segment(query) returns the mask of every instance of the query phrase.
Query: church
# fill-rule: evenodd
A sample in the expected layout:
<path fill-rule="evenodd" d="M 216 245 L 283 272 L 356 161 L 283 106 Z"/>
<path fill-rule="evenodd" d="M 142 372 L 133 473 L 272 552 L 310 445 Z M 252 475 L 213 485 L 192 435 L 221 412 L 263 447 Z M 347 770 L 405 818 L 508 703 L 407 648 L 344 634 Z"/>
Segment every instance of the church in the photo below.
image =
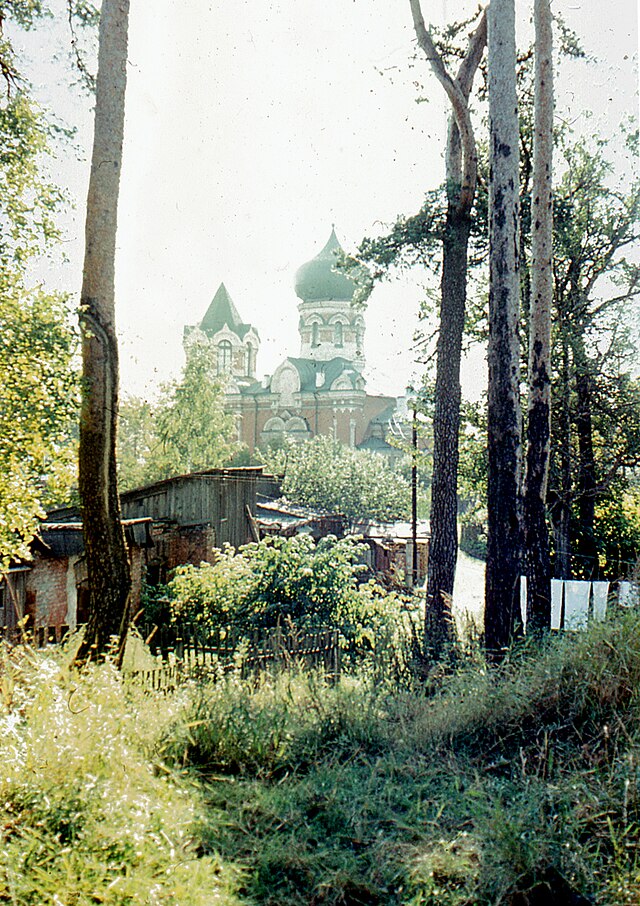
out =
<path fill-rule="evenodd" d="M 199 325 L 184 327 L 184 343 L 187 356 L 192 344 L 207 344 L 211 351 L 213 371 L 225 380 L 225 409 L 235 415 L 239 440 L 251 450 L 275 443 L 287 437 L 300 441 L 319 435 L 331 436 L 348 446 L 372 450 L 389 455 L 398 451 L 386 441 L 396 410 L 395 397 L 368 395 L 363 371 L 365 363 L 364 344 L 365 330 L 364 307 L 352 305 L 356 284 L 336 267 L 336 257 L 343 251 L 333 229 L 326 245 L 317 255 L 298 269 L 295 279 L 295 291 L 298 298 L 300 349 L 298 357 L 287 357 L 270 376 L 256 380 L 256 366 L 261 337 L 252 325 L 243 321 L 225 286 L 221 284 Z"/>

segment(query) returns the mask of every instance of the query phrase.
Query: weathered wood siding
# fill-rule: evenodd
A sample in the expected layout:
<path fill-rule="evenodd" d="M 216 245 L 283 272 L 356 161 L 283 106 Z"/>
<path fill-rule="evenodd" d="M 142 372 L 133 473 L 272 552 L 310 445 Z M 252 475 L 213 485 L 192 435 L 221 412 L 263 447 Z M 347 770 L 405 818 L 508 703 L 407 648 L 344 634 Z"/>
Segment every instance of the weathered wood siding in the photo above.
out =
<path fill-rule="evenodd" d="M 150 517 L 156 522 L 171 522 L 181 526 L 209 525 L 213 527 L 218 546 L 228 543 L 236 547 L 250 542 L 251 536 L 246 511 L 247 505 L 254 514 L 256 507 L 256 483 L 261 469 L 239 469 L 219 470 L 182 476 L 166 480 L 147 487 L 128 492 L 121 496 L 124 518 Z"/>

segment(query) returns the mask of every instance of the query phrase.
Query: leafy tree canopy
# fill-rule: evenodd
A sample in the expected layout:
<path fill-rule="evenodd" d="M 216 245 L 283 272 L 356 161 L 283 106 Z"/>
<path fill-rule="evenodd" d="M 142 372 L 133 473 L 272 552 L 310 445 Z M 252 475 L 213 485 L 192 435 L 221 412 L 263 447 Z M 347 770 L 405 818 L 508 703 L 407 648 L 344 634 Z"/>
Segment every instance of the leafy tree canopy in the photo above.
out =
<path fill-rule="evenodd" d="M 55 219 L 64 199 L 61 192 L 44 175 L 46 157 L 51 153 L 53 135 L 59 131 L 30 95 L 30 86 L 20 71 L 14 49 L 2 26 L 8 19 L 20 28 L 32 28 L 47 10 L 38 0 L 18 0 L 0 5 L 0 69 L 6 91 L 0 99 L 0 183 L 3 189 L 0 217 L 0 447 L 0 568 L 4 569 L 13 557 L 27 555 L 27 545 L 45 505 L 66 500 L 73 480 L 74 436 L 78 386 L 75 368 L 76 340 L 65 298 L 33 285 L 28 272 L 32 261 L 52 252 L 59 235 Z"/>
<path fill-rule="evenodd" d="M 346 516 L 353 525 L 368 520 L 385 522 L 408 518 L 410 511 L 410 489 L 408 481 L 389 466 L 380 454 L 348 448 L 329 437 L 316 437 L 302 444 L 290 442 L 274 453 L 263 453 L 267 467 L 276 473 L 284 473 L 282 492 L 292 502 Z"/>
<path fill-rule="evenodd" d="M 153 403 L 135 398 L 124 399 L 120 409 L 118 461 L 121 487 L 127 488 L 179 474 L 225 466 L 239 449 L 233 417 L 226 413 L 223 408 L 224 388 L 218 377 L 214 374 L 210 352 L 206 344 L 193 344 L 190 349 L 181 380 L 166 384 L 158 401 Z"/>

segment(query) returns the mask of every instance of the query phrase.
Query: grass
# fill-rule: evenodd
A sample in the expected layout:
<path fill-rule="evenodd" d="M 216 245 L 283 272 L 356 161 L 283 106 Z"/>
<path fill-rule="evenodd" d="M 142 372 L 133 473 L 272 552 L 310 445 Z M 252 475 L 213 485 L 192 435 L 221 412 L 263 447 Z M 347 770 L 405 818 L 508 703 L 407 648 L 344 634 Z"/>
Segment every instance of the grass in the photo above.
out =
<path fill-rule="evenodd" d="M 290 673 L 248 681 L 233 673 L 213 682 L 196 682 L 168 695 L 146 695 L 132 688 L 108 665 L 71 675 L 60 658 L 24 651 L 4 654 L 0 755 L 0 825 L 4 839 L 0 864 L 0 902 L 23 904 L 245 904 L 249 906 L 307 906 L 511 904 L 590 903 L 627 906 L 640 903 L 640 799 L 640 615 L 632 613 L 582 634 L 553 640 L 540 650 L 519 650 L 498 670 L 487 671 L 478 657 L 442 682 L 435 696 L 353 676 L 332 687 L 313 675 Z"/>

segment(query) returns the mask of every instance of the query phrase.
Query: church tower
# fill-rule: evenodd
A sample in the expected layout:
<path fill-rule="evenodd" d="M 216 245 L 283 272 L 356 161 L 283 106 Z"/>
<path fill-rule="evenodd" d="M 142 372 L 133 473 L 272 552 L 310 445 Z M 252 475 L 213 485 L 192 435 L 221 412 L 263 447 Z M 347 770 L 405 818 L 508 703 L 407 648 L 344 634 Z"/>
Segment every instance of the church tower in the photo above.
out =
<path fill-rule="evenodd" d="M 260 341 L 257 331 L 249 324 L 243 322 L 224 284 L 221 283 L 200 325 L 184 327 L 184 346 L 188 355 L 189 347 L 195 343 L 207 343 L 209 347 L 213 372 L 221 377 L 226 376 L 228 390 L 232 392 L 255 381 L 256 367 L 256 359 Z"/>
<path fill-rule="evenodd" d="M 364 340 L 365 323 L 362 311 L 351 306 L 357 284 L 335 267 L 337 258 L 343 251 L 333 228 L 329 239 L 318 255 L 300 267 L 296 274 L 295 291 L 301 301 L 298 306 L 300 315 L 299 326 L 301 341 L 300 358 L 318 362 L 327 362 L 339 357 L 350 362 L 361 372 L 365 363 L 363 346 Z"/>

